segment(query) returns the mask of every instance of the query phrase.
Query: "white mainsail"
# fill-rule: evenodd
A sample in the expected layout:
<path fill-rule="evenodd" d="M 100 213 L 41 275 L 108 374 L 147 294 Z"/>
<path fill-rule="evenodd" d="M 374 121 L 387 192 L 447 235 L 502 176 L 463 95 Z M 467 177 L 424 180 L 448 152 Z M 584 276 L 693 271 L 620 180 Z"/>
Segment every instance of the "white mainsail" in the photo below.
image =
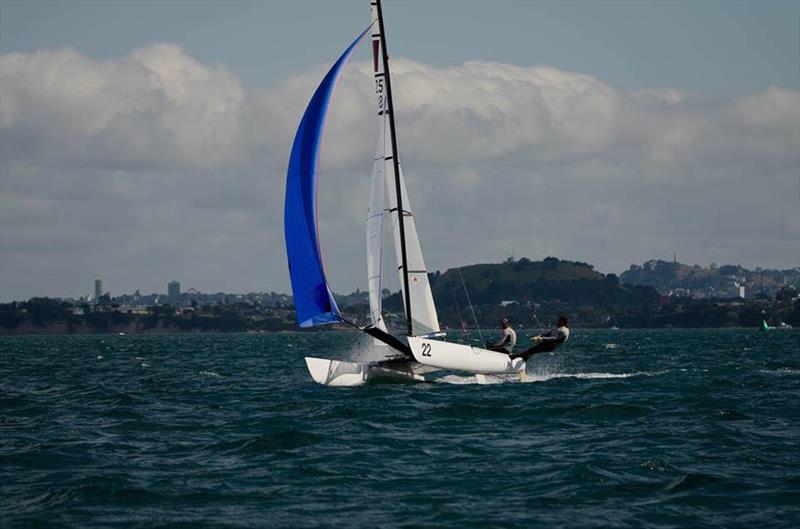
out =
<path fill-rule="evenodd" d="M 379 118 L 379 126 L 372 177 L 370 200 L 366 224 L 368 285 L 371 321 L 374 326 L 385 332 L 387 331 L 382 315 L 382 278 L 383 256 L 383 238 L 386 196 L 385 185 L 385 120 Z"/>
<path fill-rule="evenodd" d="M 377 5 L 373 3 L 371 7 L 374 78 L 377 103 L 378 129 L 370 204 L 367 223 L 367 253 L 371 319 L 374 325 L 385 330 L 382 314 L 381 292 L 382 284 L 382 258 L 384 219 L 388 221 L 393 237 L 402 292 L 406 308 L 410 303 L 411 311 L 406 316 L 411 322 L 411 332 L 415 335 L 425 335 L 440 332 L 438 320 L 420 244 L 401 169 L 396 177 L 395 168 L 399 169 L 399 162 L 394 160 L 394 151 L 391 138 L 393 121 L 390 111 L 387 74 L 384 62 L 381 29 Z M 408 270 L 403 267 L 403 244 L 400 231 L 400 217 L 398 209 L 398 186 L 403 208 L 403 231 L 405 238 L 405 263 Z M 407 273 L 409 293 L 405 291 Z"/>
<path fill-rule="evenodd" d="M 417 336 L 440 332 L 437 314 L 432 295 L 422 252 L 401 168 L 399 176 L 403 208 L 407 267 L 408 265 L 408 286 L 410 295 L 412 328 L 413 334 Z M 388 193 L 389 209 L 389 220 L 394 238 L 397 263 L 401 263 L 401 244 L 396 195 L 392 186 L 392 192 Z M 387 187 L 394 184 L 394 167 L 387 163 Z M 404 285 L 403 271 L 401 264 L 398 268 L 403 295 L 406 296 Z"/>

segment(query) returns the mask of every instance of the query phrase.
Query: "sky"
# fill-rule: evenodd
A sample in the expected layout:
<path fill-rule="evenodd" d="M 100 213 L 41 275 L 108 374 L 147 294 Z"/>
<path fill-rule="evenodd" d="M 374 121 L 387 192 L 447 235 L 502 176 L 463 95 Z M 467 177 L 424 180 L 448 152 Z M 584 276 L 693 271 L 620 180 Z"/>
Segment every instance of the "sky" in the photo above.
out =
<path fill-rule="evenodd" d="M 603 272 L 621 273 L 631 264 L 659 258 L 704 265 L 713 263 L 778 268 L 800 267 L 800 2 L 386 2 L 384 8 L 397 111 L 399 150 L 429 271 L 478 262 L 497 262 L 512 254 L 538 260 L 550 255 L 588 262 Z M 164 292 L 170 279 L 205 292 L 289 291 L 282 222 L 285 171 L 293 135 L 306 104 L 328 67 L 369 21 L 368 1 L 348 2 L 24 2 L 1 0 L 0 5 L 0 300 L 23 299 L 36 295 L 86 296 L 99 276 L 112 294 Z M 366 289 L 364 227 L 375 133 L 368 46 L 356 52 L 334 95 L 320 163 L 319 218 L 326 273 L 334 291 Z"/>

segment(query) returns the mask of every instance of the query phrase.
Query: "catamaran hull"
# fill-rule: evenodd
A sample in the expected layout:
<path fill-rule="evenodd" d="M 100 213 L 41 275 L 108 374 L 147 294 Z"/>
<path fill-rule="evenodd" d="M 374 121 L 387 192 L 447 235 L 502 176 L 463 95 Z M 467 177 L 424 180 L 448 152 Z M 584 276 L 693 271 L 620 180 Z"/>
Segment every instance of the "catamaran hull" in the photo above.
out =
<path fill-rule="evenodd" d="M 511 359 L 506 354 L 470 346 L 414 337 L 408 337 L 408 343 L 416 361 L 406 360 L 360 363 L 310 357 L 305 358 L 308 369 L 312 377 L 317 383 L 328 386 L 359 386 L 370 380 L 421 382 L 430 381 L 425 375 L 442 370 L 470 373 L 476 375 L 480 384 L 484 374 L 524 373 L 525 363 L 521 358 Z"/>
<path fill-rule="evenodd" d="M 306 357 L 305 360 L 309 371 L 312 377 L 317 383 L 328 386 L 359 386 L 370 380 L 402 381 L 423 382 L 427 381 L 424 375 L 439 369 L 408 361 L 365 363 L 360 363 L 310 357 Z"/>
<path fill-rule="evenodd" d="M 525 362 L 520 358 L 512 359 L 506 354 L 471 346 L 415 337 L 409 337 L 408 342 L 415 360 L 424 365 L 441 369 L 480 374 L 495 374 L 519 372 L 525 368 Z"/>

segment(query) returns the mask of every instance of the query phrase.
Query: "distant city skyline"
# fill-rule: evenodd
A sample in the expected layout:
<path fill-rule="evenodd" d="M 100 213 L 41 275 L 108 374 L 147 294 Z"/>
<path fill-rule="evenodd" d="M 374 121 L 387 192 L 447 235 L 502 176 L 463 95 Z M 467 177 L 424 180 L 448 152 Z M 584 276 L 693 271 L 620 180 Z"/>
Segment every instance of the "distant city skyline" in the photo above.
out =
<path fill-rule="evenodd" d="M 252 289 L 240 291 L 210 290 L 206 291 L 192 287 L 183 291 L 180 281 L 173 279 L 166 283 L 166 290 L 151 289 L 142 294 L 140 288 L 118 292 L 112 295 L 110 288 L 106 290 L 102 277 L 94 280 L 94 295 L 81 294 L 56 296 L 64 299 L 97 301 L 101 296 L 108 295 L 111 299 L 123 297 L 138 296 L 145 298 L 155 296 L 173 300 L 179 298 L 182 294 L 193 295 L 215 295 L 220 294 L 224 295 L 239 296 L 251 294 L 262 294 L 291 295 L 291 291 L 261 290 Z M 788 269 L 793 273 L 783 277 L 783 284 L 800 287 L 800 266 Z M 619 276 L 632 268 L 650 265 L 660 260 L 648 260 L 641 263 L 632 263 L 629 268 L 618 273 L 614 272 L 607 272 Z M 366 290 L 357 287 L 350 291 L 334 291 L 338 295 L 348 295 L 361 292 L 366 294 Z M 736 296 L 745 298 L 745 287 L 736 284 Z M 690 266 L 700 266 L 695 263 L 691 264 L 681 263 L 677 260 L 677 254 L 673 253 L 672 263 Z M 389 289 L 383 288 L 384 297 L 396 292 Z M 24 301 L 28 298 L 21 298 L 17 299 L 3 299 L 2 302 L 17 301 Z M 714 268 L 718 266 L 715 262 L 701 268 Z M 757 266 L 751 271 L 767 270 Z M 460 266 L 469 266 L 479 263 L 467 263 Z M 41 297 L 51 297 L 47 293 Z M 515 259 L 513 255 L 506 259 Z M 789 281 L 790 275 L 793 281 Z M 520 255 L 520 259 L 525 257 Z"/>
<path fill-rule="evenodd" d="M 693 263 L 792 268 L 800 264 L 800 2 L 403 2 L 383 1 L 396 95 L 399 148 L 428 270 L 443 270 L 464 264 L 498 262 L 512 250 L 537 261 L 547 256 L 590 262 L 603 272 L 621 273 L 629 264 L 655 258 Z M 170 277 L 205 292 L 289 291 L 282 222 L 284 183 L 289 148 L 303 109 L 325 70 L 368 21 L 368 2 L 26 2 L 3 0 L 0 11 L 0 301 L 38 296 L 85 296 L 97 276 L 114 292 L 159 291 Z M 334 95 L 320 162 L 319 219 L 326 273 L 336 293 L 366 288 L 364 228 L 375 129 L 368 46 L 357 51 Z M 387 274 L 387 288 L 398 288 L 395 274 Z"/>

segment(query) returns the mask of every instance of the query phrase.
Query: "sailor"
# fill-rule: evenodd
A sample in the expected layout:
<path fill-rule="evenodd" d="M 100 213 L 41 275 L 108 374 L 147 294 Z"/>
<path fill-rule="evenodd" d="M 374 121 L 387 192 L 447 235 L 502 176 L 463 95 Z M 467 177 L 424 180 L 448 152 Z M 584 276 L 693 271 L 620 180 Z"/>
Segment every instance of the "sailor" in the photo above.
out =
<path fill-rule="evenodd" d="M 496 343 L 487 344 L 486 348 L 493 351 L 502 352 L 510 355 L 517 341 L 516 334 L 507 318 L 503 318 L 500 322 L 500 327 L 502 331 L 500 339 Z"/>
<path fill-rule="evenodd" d="M 522 358 L 526 363 L 529 358 L 535 354 L 543 352 L 551 352 L 555 350 L 568 340 L 570 332 L 568 325 L 568 321 L 567 317 L 562 315 L 559 318 L 555 327 L 543 335 L 538 335 L 531 338 L 536 344 L 522 353 L 510 354 L 511 358 Z"/>

